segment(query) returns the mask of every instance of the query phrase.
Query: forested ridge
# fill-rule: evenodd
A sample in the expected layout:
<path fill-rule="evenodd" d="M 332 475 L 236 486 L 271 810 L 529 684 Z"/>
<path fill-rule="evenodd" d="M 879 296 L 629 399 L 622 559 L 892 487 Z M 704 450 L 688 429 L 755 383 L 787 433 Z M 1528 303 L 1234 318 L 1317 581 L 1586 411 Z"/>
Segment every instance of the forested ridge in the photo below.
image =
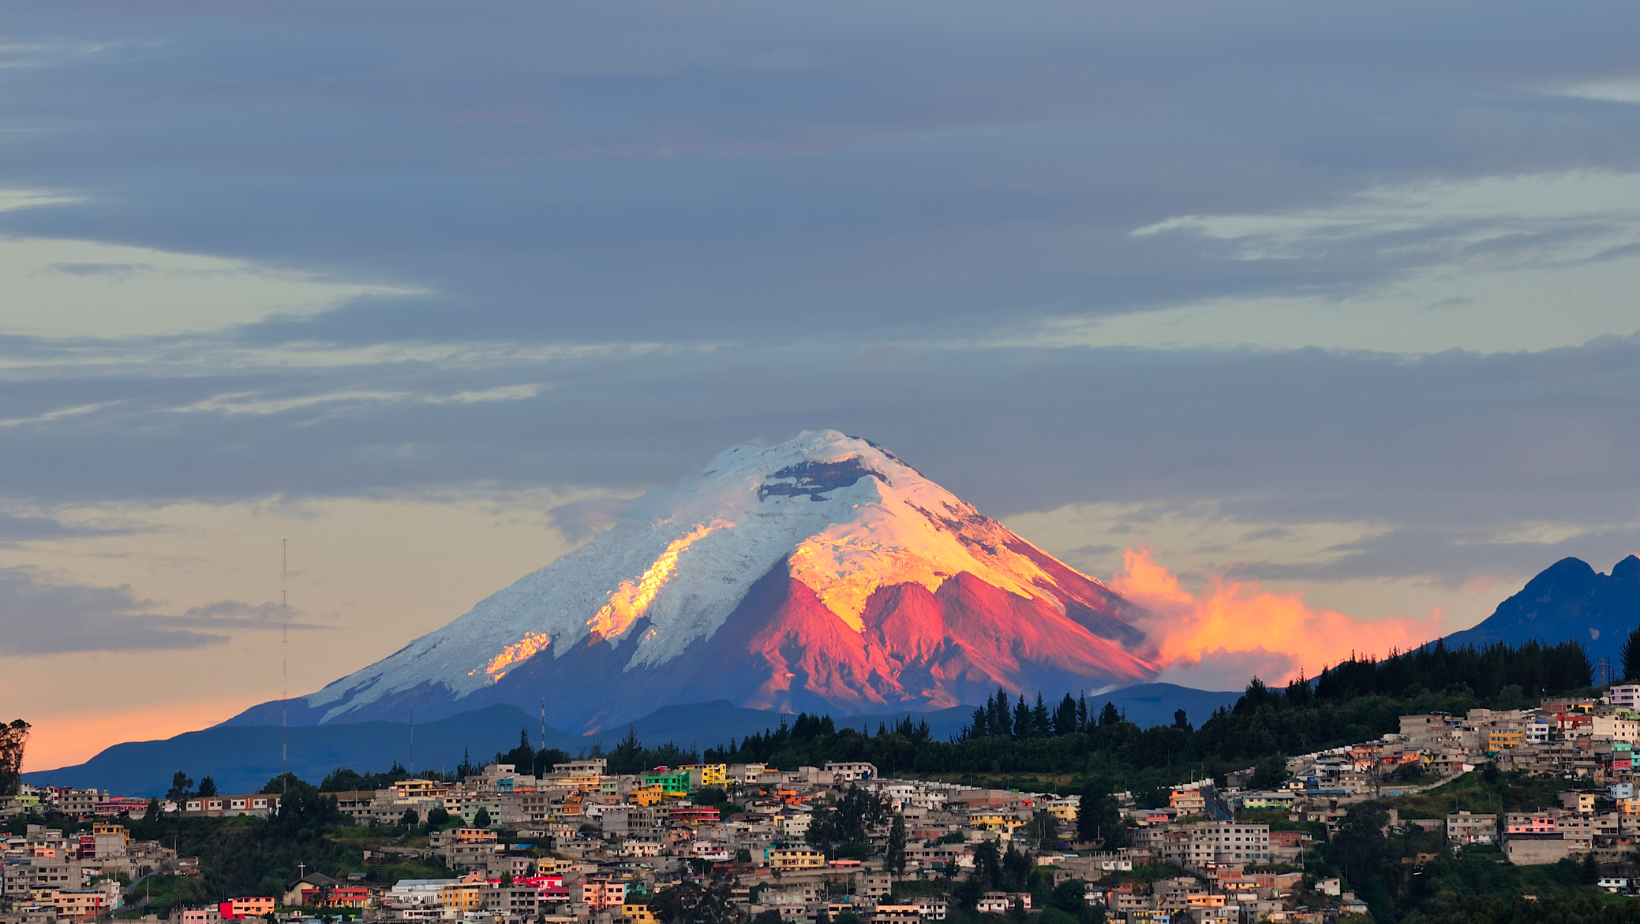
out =
<path fill-rule="evenodd" d="M 1370 739 L 1398 729 L 1400 715 L 1433 712 L 1463 713 L 1478 707 L 1513 708 L 1534 703 L 1543 696 L 1588 688 L 1592 666 L 1576 642 L 1450 649 L 1438 643 L 1384 658 L 1354 658 L 1328 668 L 1312 681 L 1301 678 L 1279 688 L 1254 679 L 1232 708 L 1218 710 L 1197 724 L 1181 711 L 1172 724 L 1144 729 L 1127 720 L 1113 704 L 1067 695 L 1057 699 L 1014 697 L 1002 689 L 975 713 L 961 734 L 943 742 L 932 737 L 926 723 L 907 717 L 894 726 L 880 725 L 876 732 L 840 726 L 831 717 L 800 714 L 790 722 L 703 753 L 707 762 L 760 762 L 779 767 L 823 766 L 826 761 L 870 761 L 884 774 L 975 778 L 1016 775 L 1058 776 L 1063 790 L 1079 788 L 1071 779 L 1097 776 L 1117 786 L 1137 791 L 1250 766 L 1273 756 L 1299 754 Z"/>

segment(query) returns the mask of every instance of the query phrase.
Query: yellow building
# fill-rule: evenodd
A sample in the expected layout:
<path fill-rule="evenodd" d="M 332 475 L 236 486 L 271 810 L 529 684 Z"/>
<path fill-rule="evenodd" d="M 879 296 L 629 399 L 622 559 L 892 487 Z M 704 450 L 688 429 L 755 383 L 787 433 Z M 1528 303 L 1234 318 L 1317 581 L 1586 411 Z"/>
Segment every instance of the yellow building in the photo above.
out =
<path fill-rule="evenodd" d="M 678 769 L 691 773 L 691 783 L 698 774 L 699 782 L 695 783 L 696 787 L 713 786 L 726 787 L 728 783 L 727 770 L 727 764 L 704 764 L 684 766 Z"/>
<path fill-rule="evenodd" d="M 97 823 L 93 825 L 93 835 L 121 835 L 128 844 L 130 839 L 128 830 L 124 827 L 118 824 Z"/>
<path fill-rule="evenodd" d="M 108 895 L 101 891 L 57 891 L 51 901 L 59 918 L 84 919 L 100 916 L 107 909 Z"/>
<path fill-rule="evenodd" d="M 647 905 L 639 904 L 622 904 L 622 916 L 634 924 L 659 924 L 659 919 Z"/>
<path fill-rule="evenodd" d="M 432 780 L 418 779 L 407 779 L 393 782 L 391 788 L 395 795 L 395 800 L 403 800 L 421 797 L 434 797 L 436 784 Z"/>
<path fill-rule="evenodd" d="M 1487 736 L 1487 750 L 1494 752 L 1521 746 L 1524 742 L 1524 731 L 1501 730 L 1499 731 L 1488 731 Z"/>
<path fill-rule="evenodd" d="M 440 889 L 440 903 L 443 908 L 461 911 L 477 911 L 482 909 L 482 893 L 485 883 L 474 882 L 447 885 Z"/>
<path fill-rule="evenodd" d="M 537 875 L 544 876 L 562 874 L 578 862 L 568 858 L 550 857 L 544 857 L 537 860 Z"/>
<path fill-rule="evenodd" d="M 628 795 L 627 799 L 630 803 L 644 807 L 653 806 L 664 800 L 665 794 L 662 786 L 657 784 L 633 789 Z"/>
<path fill-rule="evenodd" d="M 1079 800 L 1071 798 L 1047 800 L 1041 807 L 1061 823 L 1074 823 L 1078 812 Z"/>
<path fill-rule="evenodd" d="M 993 812 L 986 812 L 969 816 L 969 825 L 989 830 L 1001 830 L 1010 832 L 1023 824 L 1015 815 Z"/>
<path fill-rule="evenodd" d="M 818 869 L 826 867 L 827 863 L 824 852 L 803 848 L 777 848 L 770 851 L 768 855 L 770 868 L 778 870 Z"/>

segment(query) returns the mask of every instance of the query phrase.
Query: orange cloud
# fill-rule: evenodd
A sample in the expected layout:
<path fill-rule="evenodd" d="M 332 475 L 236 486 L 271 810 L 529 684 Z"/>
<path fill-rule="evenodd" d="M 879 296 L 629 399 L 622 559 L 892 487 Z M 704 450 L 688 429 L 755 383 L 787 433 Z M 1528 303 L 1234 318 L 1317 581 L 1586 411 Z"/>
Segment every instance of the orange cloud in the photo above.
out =
<path fill-rule="evenodd" d="M 1124 552 L 1124 572 L 1111 583 L 1117 592 L 1151 611 L 1143 626 L 1157 647 L 1157 661 L 1168 667 L 1187 669 L 1217 658 L 1258 667 L 1280 675 L 1263 675 L 1265 682 L 1284 683 L 1302 674 L 1312 677 L 1323 668 L 1356 654 L 1384 656 L 1392 649 L 1406 650 L 1441 636 L 1439 609 L 1427 619 L 1400 618 L 1360 619 L 1335 610 L 1309 608 L 1299 592 L 1270 592 L 1255 582 L 1235 582 L 1216 576 L 1202 595 L 1193 595 L 1180 586 L 1177 578 L 1153 560 L 1149 548 Z"/>
<path fill-rule="evenodd" d="M 112 709 L 29 717 L 32 726 L 22 769 L 27 773 L 83 763 L 107 747 L 124 742 L 163 739 L 216 724 L 251 706 L 263 701 L 264 697 L 243 697 L 124 709 Z"/>

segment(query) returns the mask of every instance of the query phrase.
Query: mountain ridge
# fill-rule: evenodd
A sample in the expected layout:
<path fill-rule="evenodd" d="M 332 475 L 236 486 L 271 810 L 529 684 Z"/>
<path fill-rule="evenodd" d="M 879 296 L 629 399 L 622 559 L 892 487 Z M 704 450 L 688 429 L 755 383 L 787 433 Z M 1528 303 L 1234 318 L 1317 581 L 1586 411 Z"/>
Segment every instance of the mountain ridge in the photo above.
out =
<path fill-rule="evenodd" d="M 1443 637 L 1447 646 L 1468 645 L 1479 647 L 1499 641 L 1517 645 L 1531 639 L 1548 643 L 1570 640 L 1580 641 L 1592 660 L 1610 658 L 1614 671 L 1621 672 L 1621 645 L 1631 631 L 1640 626 L 1640 557 L 1630 554 L 1613 566 L 1610 574 L 1599 572 L 1578 557 L 1563 558 L 1534 576 L 1523 588 L 1500 603 L 1491 616 L 1475 626 Z"/>
<path fill-rule="evenodd" d="M 122 743 L 106 749 L 83 764 L 22 774 L 25 783 L 92 787 L 135 796 L 164 795 L 174 771 L 182 769 L 197 779 L 210 774 L 224 793 L 254 792 L 282 771 L 281 742 L 288 736 L 288 768 L 314 784 L 339 766 L 366 773 L 385 771 L 396 761 L 406 766 L 454 768 L 466 752 L 478 764 L 517 745 L 520 729 L 528 733 L 532 746 L 542 746 L 539 716 L 509 704 L 493 705 L 414 726 L 415 751 L 411 753 L 409 723 L 381 721 L 300 726 L 222 724 L 160 740 Z M 790 722 L 792 714 L 740 707 L 724 700 L 664 706 L 629 723 L 617 724 L 590 735 L 577 735 L 548 724 L 544 745 L 576 755 L 598 745 L 608 750 L 631 730 L 650 747 L 670 741 L 685 747 L 709 748 Z M 1131 720 L 1143 726 L 1172 724 L 1174 710 L 1183 708 L 1198 725 L 1216 709 L 1234 704 L 1241 691 L 1206 691 L 1165 683 L 1146 683 L 1089 698 L 1091 703 L 1111 702 Z M 876 729 L 906 716 L 928 721 L 934 738 L 948 738 L 973 717 L 969 705 L 928 712 L 898 711 L 836 718 L 837 724 Z"/>

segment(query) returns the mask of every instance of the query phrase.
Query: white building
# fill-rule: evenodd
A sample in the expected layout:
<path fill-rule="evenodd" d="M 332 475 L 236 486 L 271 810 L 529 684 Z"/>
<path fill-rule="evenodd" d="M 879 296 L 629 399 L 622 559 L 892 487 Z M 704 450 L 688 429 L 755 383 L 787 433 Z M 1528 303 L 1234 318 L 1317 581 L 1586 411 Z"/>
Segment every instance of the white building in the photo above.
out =
<path fill-rule="evenodd" d="M 851 782 L 874 779 L 878 776 L 877 768 L 869 762 L 837 762 L 827 761 L 825 769 L 833 773 L 833 781 Z"/>
<path fill-rule="evenodd" d="M 1610 704 L 1616 706 L 1625 706 L 1633 708 L 1640 704 L 1640 684 L 1632 684 L 1628 685 L 1615 685 L 1609 688 L 1607 698 Z"/>

